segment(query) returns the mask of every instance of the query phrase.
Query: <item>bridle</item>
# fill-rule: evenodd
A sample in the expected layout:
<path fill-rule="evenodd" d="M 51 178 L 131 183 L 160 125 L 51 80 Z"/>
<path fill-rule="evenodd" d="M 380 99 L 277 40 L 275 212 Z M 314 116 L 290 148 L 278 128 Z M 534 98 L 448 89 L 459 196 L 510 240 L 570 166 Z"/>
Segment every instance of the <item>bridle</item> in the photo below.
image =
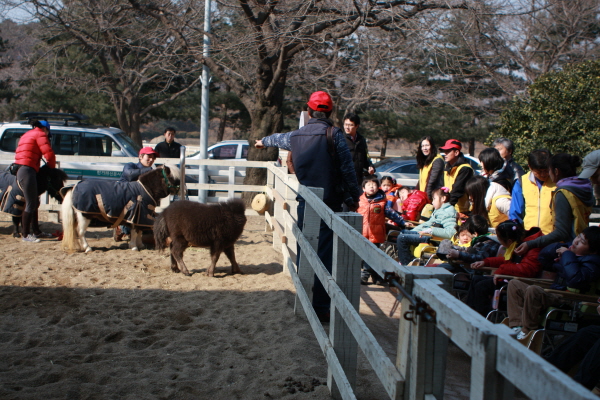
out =
<path fill-rule="evenodd" d="M 180 187 L 180 185 L 173 185 L 169 180 L 166 173 L 165 168 L 162 168 L 162 175 L 164 179 L 166 185 L 169 192 L 170 193 L 175 194 L 179 191 Z"/>

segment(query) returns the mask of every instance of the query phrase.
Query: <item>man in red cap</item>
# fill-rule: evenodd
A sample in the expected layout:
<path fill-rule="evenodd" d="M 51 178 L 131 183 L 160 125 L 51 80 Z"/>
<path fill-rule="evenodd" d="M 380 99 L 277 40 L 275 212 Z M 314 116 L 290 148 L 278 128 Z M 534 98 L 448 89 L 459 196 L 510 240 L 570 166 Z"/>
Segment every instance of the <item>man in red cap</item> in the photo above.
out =
<path fill-rule="evenodd" d="M 142 173 L 148 172 L 152 170 L 152 166 L 158 154 L 152 147 L 143 147 L 139 152 L 139 163 L 127 163 L 124 167 L 120 181 L 136 181 Z"/>
<path fill-rule="evenodd" d="M 293 152 L 293 165 L 297 179 L 303 185 L 311 187 L 319 187 L 324 189 L 323 202 L 335 212 L 342 212 L 342 203 L 346 203 L 350 209 L 355 210 L 359 200 L 360 192 L 352 160 L 343 131 L 337 127 L 333 127 L 333 122 L 329 118 L 333 108 L 332 98 L 325 92 L 319 91 L 312 94 L 307 104 L 310 119 L 306 125 L 295 131 L 275 134 L 268 136 L 256 141 L 255 146 L 259 148 L 268 147 L 277 147 Z M 321 220 L 317 253 L 328 271 L 332 269 L 333 231 Z M 320 320 L 326 323 L 329 319 L 330 300 L 319 280 L 315 278 L 315 283 L 313 291 L 313 306 Z M 298 198 L 298 226 L 302 227 L 303 223 L 305 203 L 302 198 Z"/>
<path fill-rule="evenodd" d="M 455 139 L 448 139 L 444 146 L 439 148 L 445 153 L 444 186 L 450 190 L 450 198 L 449 203 L 454 206 L 459 213 L 467 213 L 469 210 L 469 202 L 468 197 L 465 192 L 465 186 L 467 181 L 474 175 L 474 171 L 461 151 L 462 147 L 461 142 Z"/>
<path fill-rule="evenodd" d="M 141 174 L 151 171 L 155 160 L 158 154 L 152 147 L 143 147 L 139 152 L 139 163 L 127 163 L 124 167 L 122 172 L 121 181 L 137 181 Z M 130 235 L 130 228 L 124 225 L 122 225 L 114 229 L 113 238 L 116 242 L 122 241 L 124 235 Z"/>

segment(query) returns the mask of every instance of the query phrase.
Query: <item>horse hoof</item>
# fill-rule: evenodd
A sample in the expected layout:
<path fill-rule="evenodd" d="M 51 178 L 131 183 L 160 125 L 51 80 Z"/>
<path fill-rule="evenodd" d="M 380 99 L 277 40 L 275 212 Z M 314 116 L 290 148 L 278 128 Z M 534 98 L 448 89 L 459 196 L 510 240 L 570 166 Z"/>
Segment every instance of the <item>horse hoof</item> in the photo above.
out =
<path fill-rule="evenodd" d="M 133 251 L 139 251 L 138 247 L 134 247 L 130 249 Z"/>
<path fill-rule="evenodd" d="M 191 276 L 193 275 L 189 272 L 184 272 L 183 275 L 187 276 Z"/>
<path fill-rule="evenodd" d="M 85 250 L 85 254 L 86 253 L 92 252 L 92 248 L 91 247 L 87 247 Z"/>

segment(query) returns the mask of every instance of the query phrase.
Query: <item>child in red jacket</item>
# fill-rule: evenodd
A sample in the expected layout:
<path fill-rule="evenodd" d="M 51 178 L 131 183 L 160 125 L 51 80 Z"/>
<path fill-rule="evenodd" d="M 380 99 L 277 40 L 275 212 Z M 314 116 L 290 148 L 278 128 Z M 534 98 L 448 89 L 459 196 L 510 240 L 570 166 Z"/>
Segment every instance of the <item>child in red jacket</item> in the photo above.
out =
<path fill-rule="evenodd" d="M 506 248 L 505 256 L 491 257 L 471 264 L 471 269 L 479 269 L 484 266 L 496 268 L 492 276 L 486 275 L 475 275 L 472 280 L 466 302 L 472 308 L 485 317 L 492 309 L 492 298 L 495 291 L 505 282 L 498 282 L 496 275 L 508 275 L 532 278 L 537 276 L 542 271 L 542 266 L 538 260 L 540 249 L 531 249 L 523 256 L 517 255 L 513 250 L 522 243 L 530 241 L 543 235 L 539 228 L 533 228 L 526 232 L 521 224 L 515 221 L 505 221 L 497 226 L 496 233 L 500 244 Z"/>

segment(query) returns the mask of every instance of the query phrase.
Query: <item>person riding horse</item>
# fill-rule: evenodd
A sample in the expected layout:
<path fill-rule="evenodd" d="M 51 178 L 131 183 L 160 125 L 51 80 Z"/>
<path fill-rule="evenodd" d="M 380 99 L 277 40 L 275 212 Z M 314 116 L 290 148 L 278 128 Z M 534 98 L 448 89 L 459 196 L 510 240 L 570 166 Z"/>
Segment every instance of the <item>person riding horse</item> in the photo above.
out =
<path fill-rule="evenodd" d="M 20 138 L 18 146 L 15 153 L 15 161 L 14 166 L 18 169 L 16 173 L 17 180 L 24 193 L 25 201 L 25 209 L 22 216 L 22 241 L 26 242 L 35 243 L 40 241 L 39 237 L 52 237 L 49 233 L 45 233 L 40 230 L 38 220 L 38 215 L 39 199 L 36 178 L 36 174 L 40 168 L 40 163 L 42 156 L 46 159 L 46 164 L 51 168 L 56 168 L 56 159 L 55 154 L 51 147 L 50 140 L 50 125 L 48 121 L 32 120 L 31 124 L 33 129 L 27 132 Z M 31 226 L 33 233 L 30 233 Z"/>

